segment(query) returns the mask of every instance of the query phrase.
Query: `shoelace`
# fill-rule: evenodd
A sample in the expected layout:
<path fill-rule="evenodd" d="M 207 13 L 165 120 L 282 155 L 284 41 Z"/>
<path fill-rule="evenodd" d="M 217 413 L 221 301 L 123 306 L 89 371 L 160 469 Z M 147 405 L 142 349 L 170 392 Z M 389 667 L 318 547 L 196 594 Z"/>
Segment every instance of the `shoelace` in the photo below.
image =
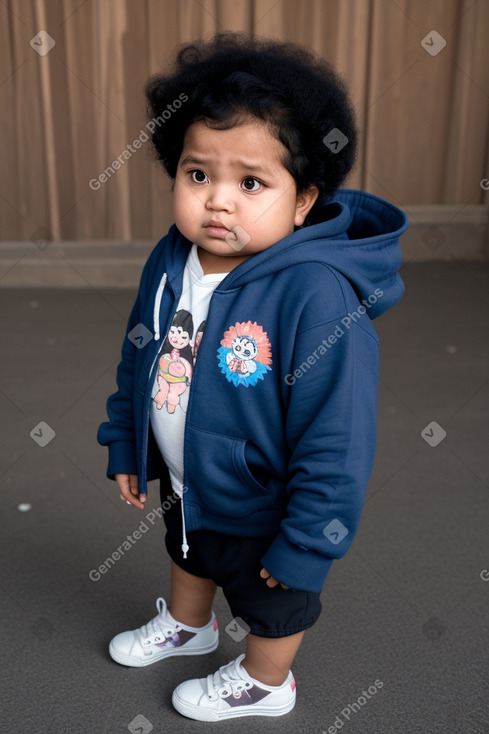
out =
<path fill-rule="evenodd" d="M 249 689 L 253 687 L 253 683 L 244 679 L 238 671 L 237 666 L 237 661 L 235 660 L 230 663 L 222 667 L 215 673 L 207 676 L 207 692 L 209 700 L 217 700 L 219 697 L 226 698 L 232 695 L 239 699 L 241 690 Z"/>
<path fill-rule="evenodd" d="M 139 635 L 141 643 L 146 645 L 164 641 L 165 638 L 173 636 L 179 629 L 175 626 L 169 625 L 169 620 L 167 616 L 167 605 L 164 599 L 159 597 L 156 603 L 158 611 L 158 615 L 137 631 Z"/>

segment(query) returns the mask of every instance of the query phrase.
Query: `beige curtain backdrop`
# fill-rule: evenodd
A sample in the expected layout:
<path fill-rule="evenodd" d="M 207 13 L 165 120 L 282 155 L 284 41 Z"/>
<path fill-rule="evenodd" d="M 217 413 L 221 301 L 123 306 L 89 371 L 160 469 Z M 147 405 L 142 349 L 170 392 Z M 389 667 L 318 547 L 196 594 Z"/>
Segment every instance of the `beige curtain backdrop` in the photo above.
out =
<path fill-rule="evenodd" d="M 418 204 L 456 204 L 462 210 L 468 205 L 488 203 L 482 180 L 489 179 L 488 133 L 489 119 L 488 0 L 15 0 L 0 3 L 0 117 L 1 121 L 0 240 L 28 240 L 34 237 L 68 240 L 114 239 L 125 240 L 160 238 L 171 222 L 170 184 L 151 157 L 149 142 L 144 142 L 97 191 L 89 186 L 140 134 L 146 123 L 143 86 L 149 76 L 164 67 L 179 43 L 226 29 L 296 41 L 314 49 L 335 65 L 349 83 L 362 136 L 358 164 L 346 185 L 368 190 L 403 206 Z M 50 40 L 39 32 L 46 31 L 56 43 L 46 55 L 39 54 Z"/>

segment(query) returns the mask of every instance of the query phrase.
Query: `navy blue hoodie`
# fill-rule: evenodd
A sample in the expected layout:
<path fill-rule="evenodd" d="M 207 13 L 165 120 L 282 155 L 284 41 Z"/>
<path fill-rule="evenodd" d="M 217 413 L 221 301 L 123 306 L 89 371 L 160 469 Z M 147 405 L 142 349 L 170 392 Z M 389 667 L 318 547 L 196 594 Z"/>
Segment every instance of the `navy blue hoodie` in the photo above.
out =
<path fill-rule="evenodd" d="M 398 272 L 401 262 L 399 236 L 408 228 L 406 215 L 390 203 L 366 192 L 343 189 L 320 211 L 321 222 L 302 227 L 264 251 L 252 256 L 228 273 L 214 291 L 192 378 L 185 428 L 183 509 L 186 532 L 203 529 L 246 537 L 270 537 L 270 548 L 260 561 L 272 576 L 292 588 L 320 592 L 333 560 L 345 554 L 357 529 L 375 454 L 378 371 L 378 339 L 371 321 L 400 300 L 404 289 Z M 121 473 L 138 474 L 139 492 L 146 492 L 146 481 L 160 477 L 171 493 L 171 482 L 151 432 L 149 410 L 159 351 L 175 312 L 181 292 L 183 271 L 191 245 L 174 225 L 151 253 L 142 275 L 137 298 L 130 317 L 117 374 L 118 391 L 107 400 L 108 421 L 99 427 L 98 442 L 109 447 L 108 477 Z M 189 554 L 200 550 L 190 545 Z"/>

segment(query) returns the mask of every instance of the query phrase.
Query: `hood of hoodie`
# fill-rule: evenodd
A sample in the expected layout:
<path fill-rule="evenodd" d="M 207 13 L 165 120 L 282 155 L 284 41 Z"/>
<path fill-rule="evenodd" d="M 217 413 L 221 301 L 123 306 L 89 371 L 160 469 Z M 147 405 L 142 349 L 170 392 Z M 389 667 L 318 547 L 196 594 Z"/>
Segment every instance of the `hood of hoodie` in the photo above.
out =
<path fill-rule="evenodd" d="M 404 292 L 404 285 L 398 273 L 402 260 L 399 237 L 408 227 L 407 217 L 400 209 L 379 197 L 359 190 L 340 189 L 328 203 L 316 212 L 314 223 L 303 226 L 268 249 L 254 255 L 231 271 L 216 289 L 221 291 L 239 287 L 251 281 L 290 266 L 307 262 L 320 262 L 333 268 L 344 276 L 351 284 L 360 300 L 368 298 L 379 287 L 383 292 L 384 296 L 369 308 L 369 318 L 375 318 L 387 310 L 400 300 Z"/>

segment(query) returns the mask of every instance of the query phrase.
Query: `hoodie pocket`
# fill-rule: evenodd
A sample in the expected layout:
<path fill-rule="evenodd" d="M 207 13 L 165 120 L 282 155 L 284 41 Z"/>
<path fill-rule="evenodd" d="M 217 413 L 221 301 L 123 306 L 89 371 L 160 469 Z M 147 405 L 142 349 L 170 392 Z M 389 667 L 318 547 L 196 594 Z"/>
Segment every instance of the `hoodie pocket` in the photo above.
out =
<path fill-rule="evenodd" d="M 246 440 L 195 428 L 187 423 L 185 437 L 185 482 L 197 497 L 199 505 L 210 513 L 236 518 L 245 517 L 257 511 L 269 509 L 273 506 L 274 493 L 272 480 L 270 488 L 259 483 L 250 470 L 245 455 Z"/>

